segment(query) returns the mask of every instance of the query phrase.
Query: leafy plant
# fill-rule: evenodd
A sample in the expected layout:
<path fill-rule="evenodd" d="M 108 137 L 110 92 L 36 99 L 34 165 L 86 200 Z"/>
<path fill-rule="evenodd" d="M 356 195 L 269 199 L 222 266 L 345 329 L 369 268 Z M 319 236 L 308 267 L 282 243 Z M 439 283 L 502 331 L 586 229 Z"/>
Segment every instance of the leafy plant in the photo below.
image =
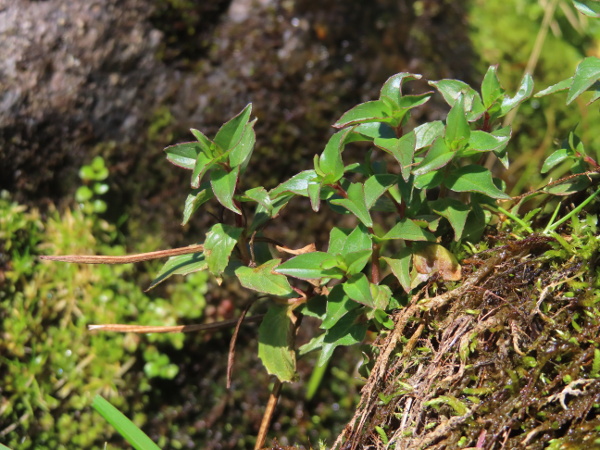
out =
<path fill-rule="evenodd" d="M 296 379 L 295 329 L 299 313 L 319 318 L 324 332 L 299 349 L 299 355 L 320 349 L 319 366 L 328 361 L 336 347 L 362 342 L 369 326 L 392 328 L 386 311 L 402 306 L 413 289 L 436 274 L 444 280 L 459 281 L 462 271 L 455 257 L 444 245 L 470 240 L 478 240 L 498 200 L 510 200 L 501 182 L 481 163 L 491 154 L 508 168 L 506 148 L 511 136 L 511 126 L 503 126 L 500 120 L 533 94 L 533 78 L 525 75 L 515 95 L 508 95 L 499 82 L 496 66 L 489 67 L 479 92 L 459 80 L 429 81 L 450 107 L 446 120 L 426 123 L 410 130 L 408 126 L 411 111 L 427 102 L 435 91 L 406 96 L 403 85 L 422 76 L 405 72 L 392 76 L 382 87 L 379 99 L 357 105 L 345 113 L 333 126 L 336 130 L 320 155 L 315 155 L 313 167 L 269 190 L 261 186 L 243 190 L 243 181 L 255 144 L 254 122 L 251 118 L 251 104 L 222 126 L 212 139 L 193 129 L 196 140 L 166 148 L 168 161 L 191 172 L 191 191 L 184 204 L 183 224 L 206 202 L 216 202 L 229 212 L 207 232 L 204 242 L 185 249 L 176 249 L 152 283 L 151 288 L 174 274 L 186 274 L 206 270 L 219 280 L 235 276 L 243 287 L 273 298 L 273 304 L 265 315 L 259 331 L 259 355 L 268 372 L 283 382 Z M 264 231 L 267 224 L 278 216 L 294 197 L 306 197 L 315 212 L 324 204 L 336 213 L 353 218 L 354 228 L 332 227 L 327 248 L 318 250 L 313 243 L 295 251 L 271 239 Z M 537 95 L 543 95 L 570 87 L 572 98 L 595 86 L 597 57 L 583 61 L 574 77 Z M 358 142 L 371 144 L 362 162 L 347 164 L 344 160 L 344 148 Z M 576 158 L 574 149 L 563 158 Z M 393 222 L 377 219 L 392 216 Z"/>

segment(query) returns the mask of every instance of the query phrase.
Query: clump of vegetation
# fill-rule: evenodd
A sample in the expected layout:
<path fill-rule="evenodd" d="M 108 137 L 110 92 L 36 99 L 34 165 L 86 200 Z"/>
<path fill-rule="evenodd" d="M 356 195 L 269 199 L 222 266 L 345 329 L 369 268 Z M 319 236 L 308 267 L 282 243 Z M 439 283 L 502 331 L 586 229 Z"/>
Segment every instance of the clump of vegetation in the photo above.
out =
<path fill-rule="evenodd" d="M 338 439 L 354 447 L 365 442 L 365 425 L 379 401 L 393 408 L 384 412 L 384 423 L 373 424 L 377 440 L 421 446 L 443 441 L 455 445 L 497 440 L 513 427 L 509 425 L 488 426 L 478 435 L 458 432 L 459 424 L 474 423 L 475 411 L 495 415 L 509 394 L 527 385 L 532 398 L 539 402 L 541 386 L 534 389 L 528 370 L 539 366 L 538 378 L 549 387 L 538 409 L 552 419 L 549 426 L 527 423 L 527 436 L 514 438 L 525 444 L 536 434 L 566 425 L 573 417 L 545 407 L 557 399 L 566 410 L 564 397 L 583 383 L 593 395 L 576 394 L 593 400 L 598 352 L 587 333 L 568 359 L 592 368 L 586 376 L 571 368 L 542 372 L 557 344 L 555 332 L 572 337 L 567 327 L 557 331 L 555 324 L 567 320 L 576 329 L 569 304 L 557 311 L 545 301 L 550 291 L 540 291 L 539 283 L 566 290 L 582 275 L 580 262 L 569 264 L 557 278 L 540 276 L 558 255 L 536 256 L 557 241 L 572 255 L 596 255 L 597 239 L 581 239 L 574 247 L 556 232 L 566 220 L 577 221 L 577 216 L 600 192 L 596 191 L 558 221 L 555 212 L 540 235 L 533 234 L 534 220 L 544 215 L 548 200 L 538 201 L 538 195 L 583 193 L 597 175 L 598 165 L 573 138 L 544 162 L 544 172 L 568 161 L 574 174 L 524 196 L 511 211 L 497 206 L 497 200 L 515 202 L 504 191 L 504 187 L 482 163 L 492 155 L 508 167 L 506 148 L 512 133 L 510 126 L 502 126 L 502 119 L 533 94 L 533 79 L 527 74 L 513 97 L 505 92 L 492 65 L 484 78 L 480 93 L 457 79 L 429 82 L 451 107 L 446 119 L 407 129 L 411 111 L 428 101 L 434 91 L 409 96 L 403 93 L 404 82 L 419 79 L 420 75 L 401 73 L 390 78 L 381 89 L 380 98 L 351 108 L 333 126 L 339 130 L 330 139 L 322 154 L 314 157 L 314 169 L 303 171 L 271 190 L 260 187 L 243 189 L 243 174 L 247 170 L 255 141 L 250 105 L 223 126 L 212 140 L 197 130 L 191 130 L 197 140 L 165 149 L 171 163 L 191 171 L 191 191 L 185 203 L 183 224 L 203 205 L 212 201 L 222 208 L 218 221 L 207 233 L 203 243 L 170 251 L 128 256 L 58 256 L 45 259 L 90 263 L 132 262 L 171 255 L 150 287 L 174 275 L 208 271 L 220 281 L 235 277 L 242 286 L 272 299 L 259 330 L 259 355 L 268 372 L 278 378 L 256 444 L 260 448 L 282 383 L 296 380 L 296 358 L 314 350 L 320 351 L 318 365 L 325 365 L 336 347 L 363 342 L 368 329 L 380 329 L 380 353 L 372 367 L 355 419 Z M 295 250 L 269 237 L 268 228 L 294 197 L 307 197 L 315 212 L 325 203 L 348 226 L 331 228 L 328 247 L 318 250 L 313 242 Z M 574 76 L 537 94 L 541 96 L 567 89 L 569 102 L 594 86 L 600 77 L 600 59 L 588 58 L 580 64 Z M 468 241 L 484 245 L 480 238 L 486 226 L 503 217 L 516 228 L 507 242 L 502 225 L 495 226 L 504 245 L 481 252 Z M 297 350 L 294 338 L 303 315 L 319 318 L 323 332 Z M 372 144 L 363 161 L 346 164 L 343 157 L 344 148 L 358 141 Z M 594 301 L 578 313 L 589 331 L 598 325 Z M 466 280 L 453 288 L 438 281 L 461 281 L 464 271 L 453 253 L 465 254 L 463 243 L 473 253 L 465 266 Z M 147 332 L 155 328 L 110 325 L 99 329 Z M 520 219 L 519 209 L 524 200 L 539 202 L 539 206 Z M 389 360 L 403 339 L 404 347 L 389 379 Z M 595 237 L 595 219 L 586 220 L 578 231 Z M 390 416 L 401 420 L 390 438 L 386 432 Z M 410 404 L 400 417 L 395 397 Z M 504 368 L 503 376 L 487 374 L 488 366 Z M 514 414 L 512 404 L 505 413 L 516 423 L 524 413 Z M 585 416 L 595 405 L 589 402 L 577 410 Z M 441 391 L 459 383 L 461 394 Z M 379 390 L 386 380 L 392 380 L 392 391 Z M 511 306 L 511 296 L 530 303 Z M 558 379 L 571 383 L 560 392 Z M 489 396 L 495 402 L 485 403 L 481 397 Z M 511 343 L 512 351 L 501 346 Z M 516 229 L 531 235 L 518 235 Z"/>
<path fill-rule="evenodd" d="M 51 210 L 44 218 L 38 211 L 16 204 L 5 191 L 0 196 L 0 314 L 2 337 L 0 341 L 2 401 L 0 408 L 0 441 L 13 448 L 57 448 L 67 445 L 88 448 L 109 440 L 113 434 L 101 417 L 90 410 L 89 405 L 96 394 L 111 397 L 118 407 L 134 417 L 138 426 L 145 422 L 145 397 L 153 378 L 173 379 L 179 368 L 170 362 L 163 348 L 180 348 L 183 344 L 183 335 L 155 335 L 145 338 L 132 335 L 111 335 L 87 332 L 89 323 L 109 323 L 138 320 L 148 323 L 177 323 L 185 312 L 186 317 L 199 317 L 203 312 L 206 276 L 201 272 L 185 283 L 173 288 L 169 300 L 148 296 L 139 288 L 133 265 L 76 267 L 63 264 L 42 264 L 37 257 L 46 253 L 101 253 L 115 255 L 124 254 L 126 250 L 116 229 L 97 215 L 106 208 L 101 197 L 106 191 L 104 162 L 98 159 L 80 170 L 85 185 L 77 192 L 78 208 L 60 213 Z"/>

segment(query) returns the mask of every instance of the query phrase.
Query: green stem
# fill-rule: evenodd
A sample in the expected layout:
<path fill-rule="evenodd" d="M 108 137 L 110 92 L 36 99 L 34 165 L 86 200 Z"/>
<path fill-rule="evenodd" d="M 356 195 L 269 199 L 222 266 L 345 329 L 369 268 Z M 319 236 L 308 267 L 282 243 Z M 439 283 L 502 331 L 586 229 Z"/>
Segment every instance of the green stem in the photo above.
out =
<path fill-rule="evenodd" d="M 556 222 L 552 224 L 549 223 L 544 230 L 542 234 L 547 234 L 556 230 L 558 227 L 578 213 L 594 199 L 600 192 L 600 188 L 596 191 L 584 201 L 564 217 Z"/>

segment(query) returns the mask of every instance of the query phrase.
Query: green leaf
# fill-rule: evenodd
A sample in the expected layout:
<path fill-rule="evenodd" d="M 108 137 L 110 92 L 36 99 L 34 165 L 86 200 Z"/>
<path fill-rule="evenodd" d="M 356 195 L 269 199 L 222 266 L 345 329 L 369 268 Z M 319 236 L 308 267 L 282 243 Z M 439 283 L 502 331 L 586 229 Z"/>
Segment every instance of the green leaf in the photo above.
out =
<path fill-rule="evenodd" d="M 256 139 L 254 128 L 255 120 L 245 125 L 243 132 L 239 141 L 230 151 L 229 156 L 229 162 L 232 167 L 236 167 L 240 166 L 243 170 L 247 165 L 253 152 Z"/>
<path fill-rule="evenodd" d="M 333 227 L 330 232 L 328 248 L 328 253 L 331 255 L 341 255 L 346 241 L 349 234 L 350 234 L 350 230 L 346 229 L 342 229 L 337 227 Z"/>
<path fill-rule="evenodd" d="M 377 174 L 370 177 L 365 181 L 364 188 L 366 205 L 368 209 L 371 209 L 379 198 L 392 186 L 397 182 L 397 175 L 387 174 Z"/>
<path fill-rule="evenodd" d="M 360 183 L 352 183 L 347 191 L 348 198 L 336 199 L 331 200 L 332 204 L 344 207 L 353 214 L 367 227 L 372 227 L 373 223 L 368 209 L 366 203 L 366 198 L 364 190 L 364 185 Z"/>
<path fill-rule="evenodd" d="M 483 103 L 486 109 L 488 109 L 500 98 L 504 95 L 504 90 L 501 86 L 497 74 L 498 65 L 491 65 L 488 69 L 484 77 L 482 84 L 482 97 Z"/>
<path fill-rule="evenodd" d="M 341 254 L 345 257 L 353 253 L 365 250 L 372 250 L 372 239 L 370 234 L 364 226 L 359 224 L 347 237 L 343 245 Z"/>
<path fill-rule="evenodd" d="M 464 99 L 462 95 L 459 95 L 447 116 L 446 125 L 445 141 L 447 146 L 452 150 L 458 150 L 465 147 L 469 140 L 471 131 L 469 126 L 464 108 Z"/>
<path fill-rule="evenodd" d="M 348 129 L 336 133 L 330 138 L 324 150 L 319 159 L 319 168 L 323 173 L 323 178 L 322 182 L 326 184 L 332 184 L 338 181 L 344 174 L 344 163 L 341 156 L 345 143 L 345 139 L 352 130 Z"/>
<path fill-rule="evenodd" d="M 312 211 L 318 212 L 320 208 L 321 193 L 322 185 L 320 182 L 309 182 L 307 191 L 311 205 Z"/>
<path fill-rule="evenodd" d="M 455 157 L 456 153 L 450 149 L 445 140 L 439 137 L 433 144 L 426 155 L 420 163 L 413 169 L 412 173 L 417 176 L 423 175 L 437 170 L 445 166 Z"/>
<path fill-rule="evenodd" d="M 393 138 L 397 137 L 395 131 L 389 124 L 380 122 L 369 122 L 357 125 L 353 128 L 353 132 L 357 133 L 366 138 L 365 140 L 369 141 L 378 138 Z"/>
<path fill-rule="evenodd" d="M 347 296 L 356 301 L 367 306 L 373 307 L 373 301 L 370 289 L 370 284 L 365 274 L 360 273 L 353 276 L 342 284 L 343 289 Z"/>
<path fill-rule="evenodd" d="M 389 105 L 384 100 L 377 100 L 359 104 L 348 111 L 332 126 L 335 128 L 343 128 L 350 125 L 368 122 L 385 122 L 391 120 L 392 111 Z"/>
<path fill-rule="evenodd" d="M 208 266 L 204 254 L 200 252 L 191 254 L 181 255 L 169 258 L 150 285 L 147 290 L 151 289 L 168 278 L 174 275 L 187 275 L 194 272 L 205 270 Z"/>
<path fill-rule="evenodd" d="M 462 235 L 470 209 L 468 206 L 458 201 L 459 200 L 444 198 L 446 199 L 440 199 L 429 203 L 432 210 L 437 214 L 447 219 L 453 229 L 455 234 L 454 238 L 455 242 L 461 240 Z"/>
<path fill-rule="evenodd" d="M 216 160 L 208 156 L 205 152 L 200 152 L 197 157 L 193 170 L 191 184 L 193 188 L 198 188 L 204 176 L 207 172 L 214 164 Z"/>
<path fill-rule="evenodd" d="M 158 446 L 141 430 L 130 420 L 117 409 L 102 397 L 96 394 L 92 403 L 92 407 L 123 436 L 123 438 L 137 450 L 161 450 Z"/>
<path fill-rule="evenodd" d="M 342 285 L 336 285 L 331 290 L 327 298 L 326 307 L 326 315 L 320 327 L 321 328 L 326 330 L 332 328 L 344 315 L 360 306 L 359 304 L 349 298 L 344 292 Z"/>
<path fill-rule="evenodd" d="M 252 108 L 252 104 L 248 104 L 241 112 L 222 126 L 217 133 L 214 139 L 214 141 L 222 150 L 224 152 L 233 148 L 239 143 L 243 135 L 251 113 Z"/>
<path fill-rule="evenodd" d="M 542 175 L 546 173 L 554 167 L 567 159 L 571 156 L 572 152 L 571 150 L 565 148 L 554 151 L 544 162 L 541 171 Z"/>
<path fill-rule="evenodd" d="M 196 164 L 197 155 L 201 152 L 201 145 L 197 142 L 187 142 L 189 143 L 184 143 L 167 147 L 163 150 L 166 152 L 168 161 L 175 165 L 189 170 L 193 170 Z"/>
<path fill-rule="evenodd" d="M 594 84 L 600 79 L 600 58 L 594 57 L 588 57 L 579 63 L 573 78 L 573 82 L 569 90 L 567 97 L 567 105 L 569 104 Z"/>
<path fill-rule="evenodd" d="M 525 74 L 517 91 L 514 97 L 505 97 L 502 103 L 500 108 L 501 112 L 500 117 L 501 117 L 507 114 L 512 110 L 520 105 L 524 101 L 529 98 L 530 98 L 533 92 L 534 85 L 533 80 L 530 74 Z"/>
<path fill-rule="evenodd" d="M 478 192 L 497 199 L 508 199 L 512 198 L 496 187 L 492 180 L 492 173 L 487 169 L 478 165 L 468 165 L 457 169 L 449 174 L 444 181 L 444 185 L 455 192 Z"/>
<path fill-rule="evenodd" d="M 596 18 L 600 18 L 600 3 L 596 0 L 571 0 L 579 12 L 589 17 Z"/>
<path fill-rule="evenodd" d="M 429 84 L 437 89 L 442 95 L 449 106 L 453 107 L 460 95 L 464 95 L 464 109 L 467 113 L 468 120 L 473 121 L 478 119 L 485 112 L 485 108 L 479 94 L 467 84 L 458 80 L 444 79 L 446 80 L 434 81 L 430 81 Z"/>
<path fill-rule="evenodd" d="M 317 179 L 317 173 L 313 170 L 307 170 L 299 173 L 270 191 L 271 198 L 274 198 L 285 193 L 292 193 L 296 195 L 308 196 L 308 186 L 310 182 Z"/>
<path fill-rule="evenodd" d="M 406 293 L 409 293 L 411 289 L 411 275 L 410 273 L 411 269 L 412 253 L 410 248 L 404 247 L 396 254 L 394 258 L 386 257 L 381 258 L 388 264 L 392 272 Z"/>
<path fill-rule="evenodd" d="M 323 252 L 311 252 L 298 255 L 286 261 L 277 267 L 276 272 L 282 274 L 297 278 L 306 280 L 323 278 L 328 277 L 340 277 L 340 270 L 334 267 L 337 261 L 334 255 Z"/>
<path fill-rule="evenodd" d="M 214 197 L 214 194 L 210 186 L 210 183 L 206 182 L 208 183 L 204 183 L 197 189 L 192 190 L 188 195 L 185 201 L 183 215 L 183 220 L 182 225 L 186 225 L 192 216 L 197 210 L 200 206 Z"/>
<path fill-rule="evenodd" d="M 510 127 L 507 126 L 508 130 L 503 129 L 490 133 L 478 130 L 472 131 L 469 140 L 467 150 L 474 150 L 480 152 L 499 151 L 506 147 L 510 139 Z M 498 131 L 502 131 L 499 134 Z M 508 131 L 508 136 L 506 132 L 506 131 Z"/>
<path fill-rule="evenodd" d="M 561 91 L 569 89 L 573 81 L 573 77 L 569 78 L 561 81 L 537 93 L 534 97 L 540 97 L 552 94 Z"/>
<path fill-rule="evenodd" d="M 290 316 L 292 314 L 291 307 L 287 305 L 271 305 L 267 311 L 260 326 L 258 335 L 259 343 L 258 355 L 269 374 L 276 376 L 282 382 L 290 382 L 296 380 L 296 356 L 293 348 L 294 340 L 294 328 L 292 320 Z"/>
<path fill-rule="evenodd" d="M 234 168 L 228 172 L 222 166 L 218 165 L 210 172 L 210 182 L 216 198 L 224 207 L 238 214 L 242 214 L 239 208 L 234 204 L 233 197 L 237 184 L 239 172 L 239 167 Z"/>
<path fill-rule="evenodd" d="M 261 186 L 248 190 L 243 194 L 249 199 L 256 202 L 260 205 L 267 210 L 272 210 L 273 204 L 269 195 L 265 188 Z"/>
<path fill-rule="evenodd" d="M 220 276 L 228 265 L 231 254 L 242 233 L 243 229 L 219 223 L 213 226 L 206 236 L 204 247 L 204 253 L 210 272 L 216 276 Z"/>
<path fill-rule="evenodd" d="M 235 273 L 243 287 L 259 292 L 277 296 L 287 296 L 294 292 L 285 276 L 275 272 L 275 268 L 280 264 L 281 259 L 274 259 L 254 268 L 243 266 L 236 268 Z"/>
<path fill-rule="evenodd" d="M 403 218 L 391 229 L 383 236 L 383 240 L 401 239 L 411 241 L 435 241 L 435 236 L 431 233 L 423 229 L 412 220 L 408 218 Z"/>
<path fill-rule="evenodd" d="M 331 357 L 336 347 L 341 346 L 348 346 L 356 344 L 364 340 L 368 326 L 365 322 L 361 323 L 357 321 L 362 314 L 362 308 L 357 308 L 344 315 L 338 322 L 324 333 L 322 340 L 322 352 L 317 363 L 320 366 L 326 363 Z"/>
<path fill-rule="evenodd" d="M 442 121 L 431 121 L 423 124 L 415 128 L 414 131 L 416 136 L 416 140 L 415 149 L 418 150 L 425 147 L 430 145 L 439 137 L 443 135 L 445 127 Z"/>
<path fill-rule="evenodd" d="M 380 98 L 385 97 L 389 98 L 391 100 L 397 105 L 402 97 L 402 84 L 406 81 L 417 80 L 421 78 L 421 75 L 404 72 L 402 72 L 388 78 L 384 84 L 380 92 Z"/>
<path fill-rule="evenodd" d="M 400 138 L 377 138 L 374 140 L 374 144 L 392 155 L 399 162 L 404 180 L 407 181 L 410 176 L 411 167 L 415 151 L 416 139 L 416 135 L 413 130 Z"/>

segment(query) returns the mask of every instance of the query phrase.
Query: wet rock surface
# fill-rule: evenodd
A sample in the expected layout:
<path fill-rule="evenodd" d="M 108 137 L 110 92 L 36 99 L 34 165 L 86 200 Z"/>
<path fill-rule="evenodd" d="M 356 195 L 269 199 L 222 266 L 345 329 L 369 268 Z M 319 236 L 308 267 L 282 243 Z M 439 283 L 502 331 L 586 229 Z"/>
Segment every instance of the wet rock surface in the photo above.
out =
<path fill-rule="evenodd" d="M 187 188 L 181 172 L 165 165 L 162 146 L 190 138 L 188 129 L 195 126 L 210 134 L 249 102 L 254 102 L 258 139 L 254 182 L 271 186 L 306 166 L 313 155 L 322 149 L 332 124 L 347 108 L 376 96 L 381 83 L 389 76 L 400 71 L 422 72 L 432 79 L 453 76 L 470 81 L 474 75 L 469 69 L 470 49 L 465 34 L 463 7 L 445 1 L 399 2 L 387 0 L 356 4 L 337 0 L 312 1 L 241 0 L 210 2 L 181 2 L 180 9 L 163 0 L 112 0 L 91 2 L 59 0 L 35 1 L 1 0 L 0 5 L 0 83 L 0 187 L 12 191 L 20 202 L 57 201 L 75 189 L 77 169 L 97 154 L 105 156 L 111 169 L 112 193 L 117 204 L 138 203 L 148 214 L 166 207 L 166 215 L 179 214 L 184 194 L 171 206 L 174 194 Z M 167 119 L 152 136 L 149 131 L 159 115 Z"/>

